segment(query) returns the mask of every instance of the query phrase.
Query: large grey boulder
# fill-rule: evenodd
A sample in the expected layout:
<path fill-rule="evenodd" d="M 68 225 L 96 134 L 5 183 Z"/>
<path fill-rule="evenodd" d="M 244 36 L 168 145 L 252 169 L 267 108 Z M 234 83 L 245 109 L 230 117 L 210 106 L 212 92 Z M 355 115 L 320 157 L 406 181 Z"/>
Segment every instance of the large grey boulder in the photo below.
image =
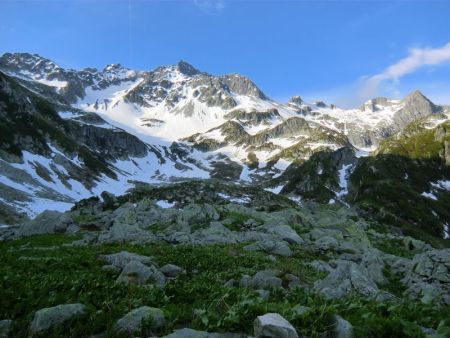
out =
<path fill-rule="evenodd" d="M 244 250 L 251 251 L 262 251 L 270 254 L 288 257 L 292 256 L 292 251 L 289 246 L 285 241 L 269 240 L 262 240 L 244 247 Z"/>
<path fill-rule="evenodd" d="M 153 265 L 149 266 L 145 265 L 139 261 L 131 261 L 124 267 L 120 275 L 118 276 L 117 281 L 122 283 L 129 284 L 133 284 L 142 285 L 151 283 L 159 287 L 164 287 L 166 280 L 163 274 Z"/>
<path fill-rule="evenodd" d="M 0 338 L 8 338 L 10 334 L 10 332 L 12 328 L 12 320 L 0 320 Z"/>
<path fill-rule="evenodd" d="M 263 289 L 278 288 L 282 287 L 282 279 L 278 277 L 282 275 L 281 271 L 267 269 L 269 270 L 263 270 L 258 272 L 252 277 L 245 275 L 241 277 L 240 284 L 243 287 L 247 287 L 257 289 Z"/>
<path fill-rule="evenodd" d="M 347 321 L 341 317 L 335 314 L 334 318 L 335 322 L 334 326 L 334 330 L 335 338 L 354 338 L 353 327 L 350 322 Z"/>
<path fill-rule="evenodd" d="M 410 267 L 402 281 L 408 288 L 405 292 L 409 295 L 416 298 L 420 298 L 423 302 L 428 303 L 436 302 L 448 305 L 450 304 L 450 249 L 445 249 L 443 250 L 436 250 L 428 251 L 424 253 L 415 255 L 411 263 Z"/>
<path fill-rule="evenodd" d="M 387 283 L 387 281 L 383 273 L 384 267 L 385 269 L 385 264 L 383 259 L 382 254 L 379 250 L 375 249 L 369 249 L 365 251 L 361 257 L 361 261 L 360 265 L 367 273 L 369 278 L 377 284 L 379 285 L 383 285 Z"/>
<path fill-rule="evenodd" d="M 183 208 L 179 214 L 177 218 L 177 223 L 181 226 L 203 224 L 218 220 L 220 216 L 214 207 L 208 204 L 202 204 L 204 205 L 196 204 L 192 203 Z"/>
<path fill-rule="evenodd" d="M 147 244 L 155 241 L 155 237 L 149 232 L 139 227 L 138 225 L 115 222 L 108 232 L 101 234 L 98 239 L 99 242 L 104 242 L 108 243 L 113 242 L 128 242 L 136 244 Z"/>
<path fill-rule="evenodd" d="M 239 235 L 227 228 L 221 223 L 216 221 L 215 221 L 208 223 L 210 224 L 206 228 L 195 231 L 192 235 L 192 239 L 191 239 L 194 244 L 198 244 L 202 245 L 219 243 L 226 244 L 237 243 L 239 239 Z"/>
<path fill-rule="evenodd" d="M 420 240 L 415 239 L 409 236 L 407 236 L 403 238 L 403 243 L 406 249 L 408 250 L 412 250 L 423 251 L 432 250 L 433 248 L 432 246 Z"/>
<path fill-rule="evenodd" d="M 314 243 L 314 247 L 316 250 L 325 251 L 336 250 L 339 246 L 339 244 L 336 238 L 328 236 L 324 236 L 317 239 Z"/>
<path fill-rule="evenodd" d="M 341 259 L 331 262 L 337 266 L 323 279 L 315 282 L 314 286 L 314 290 L 327 298 L 334 299 L 341 298 L 354 291 L 365 296 L 375 296 L 379 293 L 379 289 L 374 281 L 370 279 L 368 271 L 352 261 L 340 260 Z"/>
<path fill-rule="evenodd" d="M 36 312 L 33 319 L 31 323 L 30 329 L 32 333 L 36 333 L 40 332 L 45 331 L 57 325 L 60 325 L 69 320 L 80 318 L 86 314 L 86 309 L 85 305 L 76 303 L 74 304 L 66 304 L 48 308 L 44 308 Z"/>
<path fill-rule="evenodd" d="M 298 335 L 294 327 L 285 319 L 280 315 L 276 313 L 268 313 L 264 315 L 257 317 L 254 322 L 254 333 L 256 338 L 298 338 Z"/>
<path fill-rule="evenodd" d="M 231 333 L 212 333 L 203 331 L 199 331 L 188 328 L 184 328 L 182 329 L 176 330 L 172 333 L 168 335 L 163 337 L 164 338 L 237 338 L 241 337 L 243 338 L 247 336 Z"/>
<path fill-rule="evenodd" d="M 130 262 L 133 261 L 138 261 L 142 263 L 143 264 L 152 264 L 152 258 L 150 257 L 137 254 L 126 251 L 120 251 L 122 252 L 112 254 L 104 255 L 100 255 L 99 258 L 100 259 L 105 261 L 111 265 L 115 266 L 122 269 Z"/>
<path fill-rule="evenodd" d="M 272 225 L 268 224 L 270 225 L 266 225 L 267 231 L 267 233 L 275 235 L 278 238 L 290 244 L 302 244 L 305 242 L 304 241 L 290 226 L 286 225 Z"/>
<path fill-rule="evenodd" d="M 125 332 L 131 334 L 136 332 L 140 329 L 142 324 L 149 321 L 151 328 L 157 329 L 162 327 L 165 323 L 165 319 L 163 311 L 159 309 L 146 306 L 142 306 L 133 310 L 128 313 L 123 317 L 118 320 L 115 326 L 117 332 Z"/>
<path fill-rule="evenodd" d="M 35 218 L 20 225 L 17 233 L 21 236 L 28 236 L 40 234 L 61 233 L 65 233 L 66 230 L 73 222 L 72 218 L 68 215 L 57 211 L 46 210 L 40 214 Z"/>
<path fill-rule="evenodd" d="M 166 264 L 159 269 L 166 277 L 170 278 L 174 278 L 181 274 L 185 272 L 186 271 L 182 268 L 178 266 L 171 264 Z"/>

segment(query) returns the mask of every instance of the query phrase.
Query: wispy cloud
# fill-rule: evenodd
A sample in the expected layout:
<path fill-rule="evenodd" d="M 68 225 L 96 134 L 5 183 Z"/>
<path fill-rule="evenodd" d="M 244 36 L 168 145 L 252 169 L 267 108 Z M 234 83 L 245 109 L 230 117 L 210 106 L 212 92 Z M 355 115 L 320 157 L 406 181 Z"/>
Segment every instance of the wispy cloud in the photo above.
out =
<path fill-rule="evenodd" d="M 400 79 L 404 76 L 412 73 L 422 68 L 429 66 L 435 66 L 450 61 L 450 43 L 447 44 L 439 48 L 426 48 L 422 49 L 416 48 L 410 49 L 408 56 L 393 64 L 386 68 L 383 72 L 369 77 L 363 78 L 358 95 L 361 102 L 377 95 L 382 87 L 390 87 L 391 92 L 395 93 L 395 85 L 399 83 Z"/>
<path fill-rule="evenodd" d="M 217 14 L 221 12 L 225 9 L 226 5 L 225 0 L 193 0 L 194 5 L 198 8 L 203 12 L 207 14 L 213 14 L 211 15 Z"/>

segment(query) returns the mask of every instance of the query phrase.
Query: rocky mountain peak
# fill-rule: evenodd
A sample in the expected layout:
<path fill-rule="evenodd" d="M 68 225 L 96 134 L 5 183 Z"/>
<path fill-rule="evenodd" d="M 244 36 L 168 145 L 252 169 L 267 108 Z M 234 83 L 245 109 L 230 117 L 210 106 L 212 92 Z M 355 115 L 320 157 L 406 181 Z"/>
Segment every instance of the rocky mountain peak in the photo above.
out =
<path fill-rule="evenodd" d="M 411 111 L 420 112 L 424 114 L 431 114 L 439 111 L 438 107 L 430 100 L 423 94 L 419 90 L 415 90 L 415 91 L 406 96 L 403 101 L 405 104 L 405 109 Z"/>
<path fill-rule="evenodd" d="M 178 71 L 183 74 L 189 76 L 194 76 L 198 74 L 201 74 L 201 72 L 193 66 L 187 62 L 183 60 L 180 60 L 177 64 L 176 66 Z"/>
<path fill-rule="evenodd" d="M 327 106 L 327 104 L 323 101 L 315 101 L 314 103 L 317 107 L 322 108 L 326 108 Z"/>
<path fill-rule="evenodd" d="M 115 64 L 110 64 L 106 66 L 103 70 L 105 72 L 119 70 L 123 68 L 121 64 L 119 63 L 113 63 Z"/>
<path fill-rule="evenodd" d="M 289 105 L 300 106 L 304 102 L 301 98 L 300 96 L 294 96 L 290 98 L 288 102 Z"/>
<path fill-rule="evenodd" d="M 362 111 L 366 111 L 367 110 L 372 111 L 374 112 L 379 110 L 383 108 L 381 107 L 386 107 L 392 105 L 392 101 L 385 97 L 377 97 L 367 101 L 361 106 L 358 108 Z"/>
<path fill-rule="evenodd" d="M 37 54 L 23 53 L 4 53 L 0 58 L 0 68 L 10 71 L 17 72 L 30 72 L 37 75 L 56 71 L 61 68 L 52 61 L 41 56 Z"/>

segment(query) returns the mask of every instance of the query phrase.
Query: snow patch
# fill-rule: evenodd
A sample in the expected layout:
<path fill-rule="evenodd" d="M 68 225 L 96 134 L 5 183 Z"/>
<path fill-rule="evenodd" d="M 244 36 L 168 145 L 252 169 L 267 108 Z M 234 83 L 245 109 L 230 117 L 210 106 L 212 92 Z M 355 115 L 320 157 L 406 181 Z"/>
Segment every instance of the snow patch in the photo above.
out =
<path fill-rule="evenodd" d="M 233 203 L 241 204 L 248 203 L 252 200 L 250 198 L 249 196 L 245 196 L 237 197 L 232 196 L 222 193 L 218 193 L 217 195 L 221 198 L 225 199 Z"/>
<path fill-rule="evenodd" d="M 172 208 L 175 204 L 173 201 L 172 203 L 166 200 L 160 200 L 155 203 L 161 208 L 164 209 Z"/>
<path fill-rule="evenodd" d="M 340 191 L 336 193 L 336 197 L 339 199 L 348 194 L 348 177 L 351 171 L 352 165 L 353 164 L 349 164 L 347 165 L 343 165 L 343 167 L 338 171 L 339 177 L 339 185 L 341 189 Z"/>
<path fill-rule="evenodd" d="M 438 200 L 438 198 L 431 192 L 424 192 L 420 195 L 422 196 L 433 200 Z"/>

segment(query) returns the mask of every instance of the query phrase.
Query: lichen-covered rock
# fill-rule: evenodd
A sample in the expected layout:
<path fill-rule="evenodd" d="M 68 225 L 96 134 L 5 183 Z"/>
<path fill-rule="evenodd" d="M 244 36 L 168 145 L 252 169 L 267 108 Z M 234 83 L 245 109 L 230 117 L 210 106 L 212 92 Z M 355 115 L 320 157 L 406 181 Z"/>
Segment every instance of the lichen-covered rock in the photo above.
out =
<path fill-rule="evenodd" d="M 148 322 L 151 328 L 157 329 L 162 327 L 165 322 L 165 317 L 163 311 L 159 309 L 146 306 L 142 306 L 133 310 L 128 313 L 123 317 L 118 320 L 115 326 L 117 332 L 122 332 L 132 334 L 138 331 L 141 327 L 144 322 Z"/>
<path fill-rule="evenodd" d="M 57 325 L 60 325 L 69 320 L 72 320 L 84 316 L 86 313 L 86 307 L 82 304 L 65 304 L 52 307 L 48 308 L 44 308 L 36 312 L 33 319 L 31 323 L 30 329 L 32 333 L 36 333 L 40 332 L 45 331 Z"/>
<path fill-rule="evenodd" d="M 294 327 L 285 319 L 280 315 L 276 313 L 268 313 L 264 315 L 257 317 L 254 322 L 254 333 L 256 338 L 298 338 L 298 335 Z"/>

